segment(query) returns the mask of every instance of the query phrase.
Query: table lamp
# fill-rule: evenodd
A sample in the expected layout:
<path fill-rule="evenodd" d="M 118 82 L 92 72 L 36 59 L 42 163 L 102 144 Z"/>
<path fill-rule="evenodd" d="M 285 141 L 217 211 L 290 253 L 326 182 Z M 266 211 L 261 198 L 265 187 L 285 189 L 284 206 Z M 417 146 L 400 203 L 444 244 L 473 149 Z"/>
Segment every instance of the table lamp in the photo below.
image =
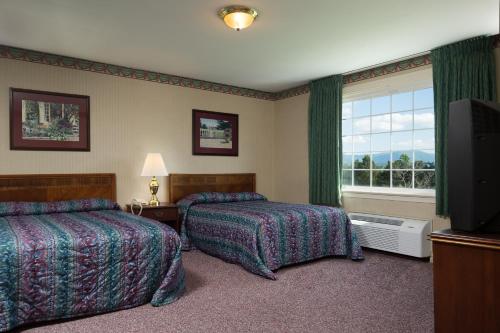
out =
<path fill-rule="evenodd" d="M 159 188 L 159 184 L 156 176 L 169 176 L 162 157 L 160 153 L 148 153 L 145 160 L 141 176 L 148 176 L 152 177 L 149 186 L 151 195 L 152 195 L 148 205 L 154 206 L 158 206 L 159 202 L 156 195 Z"/>

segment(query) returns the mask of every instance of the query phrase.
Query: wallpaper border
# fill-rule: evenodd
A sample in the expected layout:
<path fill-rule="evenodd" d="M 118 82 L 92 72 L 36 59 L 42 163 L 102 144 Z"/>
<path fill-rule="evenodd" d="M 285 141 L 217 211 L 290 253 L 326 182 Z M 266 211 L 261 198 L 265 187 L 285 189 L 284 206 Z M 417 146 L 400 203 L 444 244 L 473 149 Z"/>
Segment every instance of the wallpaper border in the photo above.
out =
<path fill-rule="evenodd" d="M 65 56 L 31 50 L 4 45 L 0 45 L 0 58 L 4 58 L 43 64 L 116 76 L 178 86 L 203 90 L 245 97 L 254 98 L 271 101 L 275 101 L 309 93 L 309 84 L 305 84 L 278 92 L 274 93 L 201 80 L 168 74 L 109 64 Z M 431 64 L 430 54 L 425 54 L 420 56 L 391 63 L 365 70 L 349 74 L 344 76 L 344 84 L 348 84 L 385 75 L 399 72 Z M 500 48 L 500 35 L 495 35 L 491 37 L 495 48 Z"/>
<path fill-rule="evenodd" d="M 14 47 L 4 45 L 0 45 L 0 58 L 5 58 L 30 62 L 49 65 L 104 74 L 159 83 L 172 85 L 240 96 L 268 100 L 274 100 L 274 93 L 267 92 L 234 86 L 207 81 L 150 71 L 115 65 L 59 55 Z"/>

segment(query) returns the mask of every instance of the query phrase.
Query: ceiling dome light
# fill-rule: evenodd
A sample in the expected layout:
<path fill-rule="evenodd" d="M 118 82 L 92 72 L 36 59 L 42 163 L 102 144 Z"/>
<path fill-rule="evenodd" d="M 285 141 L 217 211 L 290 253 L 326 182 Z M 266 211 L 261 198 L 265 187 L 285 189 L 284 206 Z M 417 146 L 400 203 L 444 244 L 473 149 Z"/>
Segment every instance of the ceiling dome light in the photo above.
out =
<path fill-rule="evenodd" d="M 219 10 L 218 14 L 220 18 L 224 20 L 225 24 L 234 30 L 239 31 L 250 26 L 258 15 L 256 10 L 248 7 L 242 6 L 229 6 L 223 8 Z"/>

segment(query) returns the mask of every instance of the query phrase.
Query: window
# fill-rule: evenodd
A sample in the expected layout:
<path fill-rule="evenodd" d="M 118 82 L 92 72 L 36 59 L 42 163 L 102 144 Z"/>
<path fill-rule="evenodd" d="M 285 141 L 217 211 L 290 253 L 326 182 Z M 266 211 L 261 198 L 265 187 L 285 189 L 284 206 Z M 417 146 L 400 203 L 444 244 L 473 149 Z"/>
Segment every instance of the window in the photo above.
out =
<path fill-rule="evenodd" d="M 435 169 L 433 88 L 422 89 L 363 99 L 359 99 L 343 103 L 342 114 L 343 173 L 342 180 L 344 187 L 370 187 L 374 188 L 432 190 L 435 186 Z"/>

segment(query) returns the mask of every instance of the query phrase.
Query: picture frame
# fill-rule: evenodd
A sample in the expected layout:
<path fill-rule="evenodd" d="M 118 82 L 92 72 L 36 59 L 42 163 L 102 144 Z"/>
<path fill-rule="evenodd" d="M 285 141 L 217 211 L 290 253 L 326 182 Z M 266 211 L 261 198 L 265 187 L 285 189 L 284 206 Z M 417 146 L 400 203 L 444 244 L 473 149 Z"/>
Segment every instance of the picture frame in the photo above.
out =
<path fill-rule="evenodd" d="M 61 93 L 14 88 L 10 88 L 10 150 L 67 151 L 90 151 L 90 96 Z"/>
<path fill-rule="evenodd" d="M 238 114 L 234 114 L 192 109 L 192 135 L 193 155 L 233 156 L 238 156 L 238 131 L 239 127 L 238 120 Z"/>

